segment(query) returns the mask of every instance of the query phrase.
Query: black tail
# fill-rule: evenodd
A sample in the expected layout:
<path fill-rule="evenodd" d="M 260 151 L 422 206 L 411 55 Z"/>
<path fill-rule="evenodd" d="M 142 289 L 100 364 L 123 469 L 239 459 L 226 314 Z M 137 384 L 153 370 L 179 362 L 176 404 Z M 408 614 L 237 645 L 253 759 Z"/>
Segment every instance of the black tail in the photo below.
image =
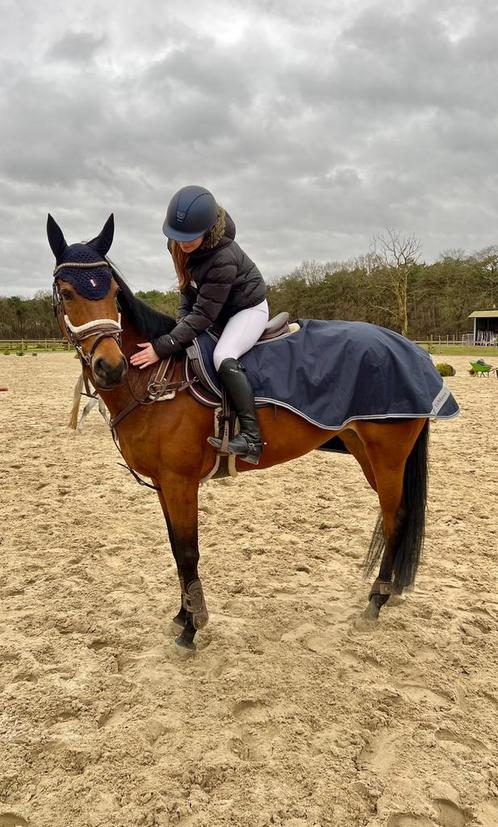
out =
<path fill-rule="evenodd" d="M 396 534 L 397 549 L 394 561 L 394 584 L 401 589 L 413 584 L 420 561 L 424 540 L 428 477 L 428 454 L 429 420 L 427 420 L 406 463 L 403 484 L 403 498 L 399 523 Z M 382 512 L 378 518 L 371 541 L 365 565 L 366 573 L 370 575 L 385 549 L 385 542 L 383 533 Z"/>

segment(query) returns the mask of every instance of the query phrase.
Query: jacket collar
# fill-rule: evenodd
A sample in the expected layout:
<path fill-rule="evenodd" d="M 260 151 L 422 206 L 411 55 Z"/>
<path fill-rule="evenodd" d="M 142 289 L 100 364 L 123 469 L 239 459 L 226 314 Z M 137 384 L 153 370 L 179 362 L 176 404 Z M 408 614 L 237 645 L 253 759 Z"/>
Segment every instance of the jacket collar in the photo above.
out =
<path fill-rule="evenodd" d="M 211 230 L 207 233 L 203 242 L 199 248 L 190 255 L 191 259 L 204 258 L 206 254 L 227 246 L 232 243 L 235 238 L 236 230 L 234 222 L 222 206 L 218 206 L 217 220 Z"/>

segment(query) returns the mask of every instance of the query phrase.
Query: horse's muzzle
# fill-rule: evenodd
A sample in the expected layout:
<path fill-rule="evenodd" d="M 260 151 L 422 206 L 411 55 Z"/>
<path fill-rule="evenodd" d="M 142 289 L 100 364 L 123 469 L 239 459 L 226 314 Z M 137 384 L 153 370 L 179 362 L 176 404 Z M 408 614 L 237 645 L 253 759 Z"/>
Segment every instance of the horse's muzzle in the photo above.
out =
<path fill-rule="evenodd" d="M 98 357 L 93 361 L 92 368 L 95 379 L 99 387 L 108 389 L 119 386 L 123 382 L 128 370 L 127 362 L 124 356 L 121 356 L 120 362 L 116 365 L 112 365 L 102 357 Z"/>

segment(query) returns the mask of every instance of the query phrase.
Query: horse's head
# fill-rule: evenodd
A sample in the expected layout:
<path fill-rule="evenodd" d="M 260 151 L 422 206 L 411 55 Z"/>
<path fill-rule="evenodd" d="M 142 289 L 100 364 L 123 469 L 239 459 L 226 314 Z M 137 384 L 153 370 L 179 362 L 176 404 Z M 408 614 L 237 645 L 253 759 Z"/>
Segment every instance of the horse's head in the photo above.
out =
<path fill-rule="evenodd" d="M 114 227 L 113 214 L 109 217 L 100 234 L 89 242 L 67 245 L 61 230 L 50 214 L 47 223 L 48 240 L 56 259 L 53 288 L 54 310 L 63 334 L 76 348 L 80 356 L 92 371 L 96 384 L 102 388 L 112 388 L 122 383 L 127 371 L 127 362 L 120 349 L 121 321 L 117 303 L 118 286 L 113 278 L 111 267 L 106 258 L 113 239 Z"/>

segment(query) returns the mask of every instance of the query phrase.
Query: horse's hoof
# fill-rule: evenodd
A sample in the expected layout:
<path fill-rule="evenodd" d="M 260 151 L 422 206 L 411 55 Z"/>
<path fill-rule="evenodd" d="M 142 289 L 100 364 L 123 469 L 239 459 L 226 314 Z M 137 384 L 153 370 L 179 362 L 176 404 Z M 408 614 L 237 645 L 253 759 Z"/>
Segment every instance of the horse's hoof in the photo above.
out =
<path fill-rule="evenodd" d="M 196 644 L 192 642 L 190 643 L 181 642 L 179 636 L 175 640 L 175 648 L 179 656 L 184 657 L 189 657 L 195 655 L 197 650 Z"/>
<path fill-rule="evenodd" d="M 371 598 L 363 615 L 364 618 L 368 620 L 374 621 L 378 620 L 380 612 L 380 606 L 376 600 L 375 601 L 375 597 Z"/>
<path fill-rule="evenodd" d="M 176 637 L 175 641 L 177 648 L 183 652 L 181 653 L 195 653 L 197 646 L 192 638 L 192 634 L 185 629 L 181 632 L 183 633 Z"/>
<path fill-rule="evenodd" d="M 406 602 L 406 595 L 399 593 L 392 593 L 389 598 L 386 605 L 389 607 L 394 607 L 402 605 Z"/>

